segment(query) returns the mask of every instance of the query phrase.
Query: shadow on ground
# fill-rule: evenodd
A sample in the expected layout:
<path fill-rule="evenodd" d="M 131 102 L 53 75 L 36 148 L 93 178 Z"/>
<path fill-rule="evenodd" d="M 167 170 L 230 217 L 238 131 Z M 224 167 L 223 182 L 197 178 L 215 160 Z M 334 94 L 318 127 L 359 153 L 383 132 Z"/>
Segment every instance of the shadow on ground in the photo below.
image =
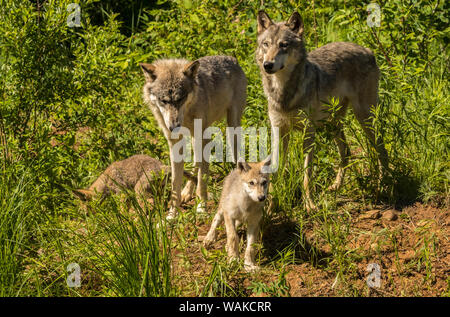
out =
<path fill-rule="evenodd" d="M 263 226 L 262 245 L 263 243 L 263 257 L 267 259 L 266 264 L 270 262 L 278 260 L 287 251 L 291 251 L 293 259 L 295 263 L 302 263 L 306 262 L 310 263 L 314 266 L 321 266 L 326 264 L 331 255 L 311 244 L 303 233 L 298 223 L 286 217 L 277 217 L 272 219 Z"/>

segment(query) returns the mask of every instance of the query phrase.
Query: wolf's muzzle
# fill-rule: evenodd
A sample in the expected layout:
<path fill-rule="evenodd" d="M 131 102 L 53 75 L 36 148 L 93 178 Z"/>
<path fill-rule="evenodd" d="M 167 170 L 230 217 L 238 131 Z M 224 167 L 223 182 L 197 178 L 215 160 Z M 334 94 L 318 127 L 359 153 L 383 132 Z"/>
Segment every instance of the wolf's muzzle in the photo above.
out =
<path fill-rule="evenodd" d="M 173 130 L 178 130 L 178 127 L 179 129 L 181 125 L 179 124 L 181 123 L 176 122 L 172 124 L 171 124 L 169 128 L 170 131 L 173 132 L 175 131 Z"/>
<path fill-rule="evenodd" d="M 263 64 L 263 66 L 266 72 L 271 72 L 273 68 L 274 64 L 275 63 L 271 62 L 265 61 Z"/>

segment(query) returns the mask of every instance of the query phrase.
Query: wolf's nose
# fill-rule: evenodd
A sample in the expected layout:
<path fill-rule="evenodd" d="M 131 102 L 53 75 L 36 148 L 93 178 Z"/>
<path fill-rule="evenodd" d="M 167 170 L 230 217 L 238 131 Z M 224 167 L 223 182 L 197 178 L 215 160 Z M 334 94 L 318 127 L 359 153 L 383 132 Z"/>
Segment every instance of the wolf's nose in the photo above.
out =
<path fill-rule="evenodd" d="M 178 128 L 180 127 L 180 123 L 176 123 L 172 124 L 169 128 L 171 132 L 172 132 Z"/>
<path fill-rule="evenodd" d="M 274 63 L 272 62 L 267 62 L 267 61 L 263 63 L 263 66 L 265 70 L 272 70 L 272 69 L 274 65 Z"/>
<path fill-rule="evenodd" d="M 258 195 L 258 200 L 261 202 L 265 200 L 266 196 L 264 195 L 260 195 L 259 197 Z"/>

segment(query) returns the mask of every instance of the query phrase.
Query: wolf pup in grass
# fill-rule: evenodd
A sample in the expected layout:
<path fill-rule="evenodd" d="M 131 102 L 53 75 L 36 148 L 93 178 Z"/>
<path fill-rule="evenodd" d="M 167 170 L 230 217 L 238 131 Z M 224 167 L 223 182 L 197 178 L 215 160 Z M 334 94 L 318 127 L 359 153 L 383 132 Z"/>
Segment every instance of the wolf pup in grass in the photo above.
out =
<path fill-rule="evenodd" d="M 239 224 L 245 222 L 247 223 L 247 245 L 245 253 L 244 265 L 246 270 L 251 271 L 257 270 L 257 266 L 255 260 L 255 244 L 258 238 L 260 221 L 262 217 L 263 213 L 264 202 L 267 196 L 270 174 L 269 175 L 271 160 L 270 156 L 262 162 L 252 163 L 248 163 L 239 161 L 236 168 L 225 178 L 220 200 L 218 210 L 214 218 L 209 231 L 203 242 L 205 247 L 209 247 L 216 239 L 216 230 L 220 223 L 224 220 L 226 229 L 227 239 L 227 253 L 231 260 L 239 258 L 239 240 L 236 229 Z"/>
<path fill-rule="evenodd" d="M 333 138 L 337 145 L 341 159 L 336 179 L 329 189 L 336 190 L 342 185 L 344 170 L 348 163 L 350 152 L 342 128 L 342 118 L 351 103 L 355 116 L 375 148 L 384 171 L 388 170 L 388 155 L 381 138 L 376 138 L 372 127 L 373 121 L 371 107 L 376 106 L 378 99 L 378 84 L 380 73 L 373 53 L 368 49 L 353 43 L 337 42 L 328 44 L 308 53 L 305 48 L 303 21 L 299 13 L 294 12 L 287 22 L 274 23 L 264 11 L 260 11 L 257 18 L 258 28 L 256 59 L 261 72 L 264 90 L 268 100 L 268 112 L 272 128 L 277 127 L 283 144 L 283 157 L 286 157 L 289 139 L 288 134 L 291 128 L 305 130 L 306 133 L 303 146 L 305 157 L 304 165 L 306 169 L 304 179 L 306 210 L 317 209 L 312 200 L 308 184 L 312 172 L 311 168 L 315 130 L 333 115 L 329 110 L 332 98 L 338 100 L 337 112 L 333 114 L 335 130 Z M 305 128 L 305 118 L 307 123 Z"/>
<path fill-rule="evenodd" d="M 136 194 L 142 195 L 150 190 L 150 183 L 155 174 L 166 173 L 170 173 L 170 168 L 158 160 L 147 155 L 134 155 L 126 159 L 112 163 L 94 182 L 88 189 L 77 189 L 73 190 L 74 194 L 84 201 L 92 200 L 95 196 L 102 198 L 114 193 L 118 193 L 124 189 L 134 190 Z M 189 179 L 195 181 L 195 177 L 187 172 L 183 174 Z"/>
<path fill-rule="evenodd" d="M 246 102 L 246 92 L 247 80 L 245 75 L 235 58 L 227 56 L 207 56 L 192 62 L 182 59 L 169 59 L 159 60 L 152 64 L 140 64 L 146 80 L 143 90 L 143 95 L 165 136 L 169 144 L 172 174 L 172 194 L 168 219 L 173 219 L 176 215 L 181 201 L 188 201 L 192 195 L 194 183 L 190 180 L 181 192 L 182 181 L 183 161 L 176 157 L 174 145 L 180 140 L 180 136 L 174 137 L 171 132 L 177 132 L 181 126 L 187 128 L 192 136 L 194 131 L 194 119 L 201 119 L 203 131 L 199 131 L 203 136 L 204 129 L 208 128 L 212 123 L 226 117 L 228 126 L 234 128 L 240 126 L 241 118 Z M 208 158 L 196 159 L 196 151 L 194 151 L 194 159 L 198 173 L 197 187 L 196 194 L 201 199 L 196 211 L 201 212 L 205 211 L 207 196 L 207 180 L 209 172 Z M 193 149 L 201 148 L 202 152 L 206 142 L 202 139 L 193 138 Z M 235 160 L 237 151 L 235 144 L 234 153 Z"/>

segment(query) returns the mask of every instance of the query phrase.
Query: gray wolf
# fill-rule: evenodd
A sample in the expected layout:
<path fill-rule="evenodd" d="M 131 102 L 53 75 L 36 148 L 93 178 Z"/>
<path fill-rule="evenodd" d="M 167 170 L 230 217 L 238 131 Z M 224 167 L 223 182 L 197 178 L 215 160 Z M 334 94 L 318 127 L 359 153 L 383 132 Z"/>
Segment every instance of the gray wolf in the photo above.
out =
<path fill-rule="evenodd" d="M 183 161 L 179 162 L 175 159 L 176 154 L 173 145 L 180 140 L 180 137 L 174 137 L 172 133 L 177 131 L 181 127 L 187 128 L 192 135 L 194 128 L 194 119 L 202 119 L 202 129 L 206 129 L 214 122 L 226 117 L 228 127 L 240 127 L 241 118 L 246 102 L 246 92 L 247 80 L 244 73 L 235 58 L 227 56 L 207 56 L 192 62 L 182 59 L 166 59 L 158 60 L 152 64 L 140 64 L 146 80 L 143 90 L 143 96 L 145 101 L 149 106 L 169 144 L 172 176 L 172 195 L 167 219 L 173 219 L 176 215 L 181 202 L 191 199 L 194 184 L 190 180 L 181 192 L 182 181 Z M 209 172 L 208 158 L 196 159 L 196 151 L 194 150 L 194 159 L 198 173 L 196 194 L 201 199 L 197 209 L 198 213 L 204 211 L 207 198 L 207 180 Z M 193 149 L 204 148 L 206 140 L 193 138 Z M 236 157 L 236 149 L 234 149 L 234 157 Z"/>
<path fill-rule="evenodd" d="M 259 11 L 257 19 L 258 28 L 256 57 L 262 76 L 264 90 L 268 100 L 268 112 L 272 128 L 277 127 L 283 144 L 283 156 L 286 157 L 290 129 L 298 129 L 306 131 L 303 147 L 305 155 L 305 169 L 304 182 L 306 209 L 317 209 L 312 200 L 308 184 L 312 174 L 311 165 L 313 159 L 315 131 L 328 119 L 333 118 L 334 132 L 333 138 L 338 148 L 341 160 L 335 181 L 328 189 L 336 190 L 341 186 L 344 175 L 344 169 L 348 164 L 350 153 L 342 128 L 342 119 L 350 103 L 356 117 L 376 151 L 383 170 L 388 170 L 388 155 L 381 138 L 376 138 L 372 127 L 373 121 L 371 107 L 376 105 L 378 100 L 378 84 L 380 73 L 374 54 L 368 49 L 353 43 L 345 42 L 330 43 L 308 53 L 305 48 L 303 21 L 299 13 L 295 11 L 286 22 L 274 23 L 264 11 Z M 332 115 L 328 108 L 333 98 L 339 102 L 338 110 Z"/>
<path fill-rule="evenodd" d="M 151 186 L 151 182 L 154 176 L 160 174 L 166 174 L 170 173 L 170 168 L 158 160 L 147 155 L 138 154 L 120 161 L 117 161 L 108 166 L 104 172 L 98 177 L 88 189 L 77 189 L 73 190 L 74 194 L 83 201 L 91 200 L 95 197 L 104 198 L 112 194 L 118 193 L 125 189 L 133 190 L 137 194 L 142 195 L 149 191 Z M 195 181 L 195 177 L 187 172 L 184 172 L 185 176 L 190 179 Z"/>
<path fill-rule="evenodd" d="M 226 247 L 229 258 L 232 260 L 239 258 L 239 240 L 236 229 L 240 223 L 247 223 L 247 244 L 244 261 L 245 269 L 252 272 L 258 268 L 255 261 L 255 244 L 257 241 L 259 233 L 259 226 L 263 213 L 264 202 L 266 198 L 270 179 L 270 174 L 263 167 L 269 167 L 271 163 L 271 155 L 262 162 L 250 163 L 239 161 L 236 168 L 225 178 L 218 209 L 216 214 L 212 222 L 210 229 L 203 242 L 207 248 L 216 240 L 217 234 L 216 229 L 223 220 L 225 223 L 227 238 L 227 243 Z"/>

